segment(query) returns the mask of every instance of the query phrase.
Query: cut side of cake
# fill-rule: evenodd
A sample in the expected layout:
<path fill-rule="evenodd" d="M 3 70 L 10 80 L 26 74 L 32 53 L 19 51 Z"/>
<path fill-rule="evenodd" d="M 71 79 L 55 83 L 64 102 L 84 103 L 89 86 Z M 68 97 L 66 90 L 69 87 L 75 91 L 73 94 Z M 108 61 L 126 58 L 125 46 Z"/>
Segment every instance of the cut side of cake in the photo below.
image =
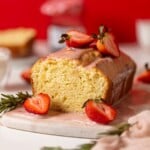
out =
<path fill-rule="evenodd" d="M 96 50 L 92 48 L 84 48 L 84 49 L 68 47 L 51 54 L 45 58 L 40 59 L 33 65 L 31 76 L 33 93 L 36 95 L 40 93 L 47 93 L 51 97 L 52 103 L 52 109 L 65 112 L 81 112 L 83 111 L 82 107 L 85 102 L 89 99 L 103 99 L 107 103 L 111 104 L 115 103 L 124 97 L 130 90 L 132 86 L 133 77 L 135 72 L 136 67 L 135 64 L 130 57 L 120 51 L 120 56 L 116 58 L 108 57 L 102 57 L 101 53 Z"/>

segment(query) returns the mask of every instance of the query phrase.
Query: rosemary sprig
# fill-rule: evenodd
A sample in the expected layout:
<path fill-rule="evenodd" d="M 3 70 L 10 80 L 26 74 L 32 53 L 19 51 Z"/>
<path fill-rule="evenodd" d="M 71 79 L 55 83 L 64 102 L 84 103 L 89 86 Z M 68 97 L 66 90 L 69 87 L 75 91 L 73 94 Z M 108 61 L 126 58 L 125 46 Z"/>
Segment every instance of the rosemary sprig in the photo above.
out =
<path fill-rule="evenodd" d="M 145 67 L 146 71 L 150 71 L 149 64 L 147 63 L 145 63 Z"/>
<path fill-rule="evenodd" d="M 42 148 L 40 149 L 42 150 L 64 150 L 60 147 L 44 147 Z"/>
<path fill-rule="evenodd" d="M 129 130 L 129 128 L 133 126 L 135 123 L 133 124 L 126 123 L 123 123 L 119 124 L 115 126 L 117 128 L 115 129 L 104 132 L 97 134 L 101 137 L 102 136 L 109 135 L 111 136 L 116 135 L 120 136 L 122 133 L 128 130 Z M 78 147 L 79 148 L 71 149 L 64 149 L 60 147 L 44 147 L 40 149 L 43 150 L 91 150 L 91 149 L 96 143 L 96 141 L 94 141 L 91 143 L 83 144 Z"/>
<path fill-rule="evenodd" d="M 72 149 L 64 149 L 60 147 L 44 147 L 40 149 L 42 150 L 91 150 L 91 148 L 96 144 L 95 140 L 94 142 L 80 145 L 78 148 Z"/>
<path fill-rule="evenodd" d="M 79 148 L 73 150 L 91 150 L 91 148 L 96 144 L 95 140 L 94 142 L 80 145 Z"/>
<path fill-rule="evenodd" d="M 28 92 L 22 93 L 24 92 L 19 92 L 15 95 L 1 94 L 0 105 L 0 115 L 2 115 L 4 113 L 16 108 L 18 105 L 22 104 L 25 100 L 26 99 L 32 96 L 32 94 L 31 96 Z"/>
<path fill-rule="evenodd" d="M 99 134 L 100 136 L 107 135 L 118 135 L 119 136 L 124 132 L 128 130 L 130 130 L 128 129 L 134 125 L 134 124 L 125 123 L 121 123 L 121 124 L 115 126 L 115 129 L 100 133 Z"/>

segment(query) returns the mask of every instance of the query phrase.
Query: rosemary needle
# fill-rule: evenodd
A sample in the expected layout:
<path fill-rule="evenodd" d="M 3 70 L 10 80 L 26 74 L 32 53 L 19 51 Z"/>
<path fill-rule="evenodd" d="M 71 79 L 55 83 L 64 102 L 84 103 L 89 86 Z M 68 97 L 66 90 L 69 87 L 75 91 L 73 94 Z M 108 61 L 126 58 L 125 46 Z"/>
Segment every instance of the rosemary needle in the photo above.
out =
<path fill-rule="evenodd" d="M 9 94 L 1 94 L 0 103 L 0 115 L 2 115 L 4 113 L 16 108 L 17 106 L 22 104 L 26 99 L 32 96 L 32 95 L 27 92 L 23 93 L 24 92 L 19 92 L 15 95 Z"/>
<path fill-rule="evenodd" d="M 91 150 L 91 148 L 97 143 L 95 141 L 90 143 L 80 145 L 78 148 L 72 149 L 64 149 L 60 147 L 44 147 L 40 149 L 43 150 Z"/>

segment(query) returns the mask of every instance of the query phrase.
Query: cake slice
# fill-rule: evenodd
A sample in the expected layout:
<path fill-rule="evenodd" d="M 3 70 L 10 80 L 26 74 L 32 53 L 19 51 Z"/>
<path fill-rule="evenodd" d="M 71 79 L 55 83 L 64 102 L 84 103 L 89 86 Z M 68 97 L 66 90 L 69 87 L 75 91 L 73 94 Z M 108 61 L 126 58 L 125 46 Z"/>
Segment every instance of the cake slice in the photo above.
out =
<path fill-rule="evenodd" d="M 47 93 L 51 97 L 52 103 L 52 109 L 67 112 L 79 112 L 83 111 L 82 106 L 87 99 L 98 99 L 102 98 L 107 103 L 112 104 L 118 101 L 126 95 L 130 90 L 132 86 L 133 77 L 135 72 L 136 67 L 134 63 L 131 58 L 122 52 L 120 52 L 120 56 L 115 58 L 111 57 L 103 57 L 100 52 L 93 48 L 74 48 L 68 47 L 61 50 L 51 54 L 46 58 L 42 58 L 37 61 L 34 65 L 32 69 L 32 74 L 31 74 L 33 93 L 36 95 L 40 93 Z"/>
<path fill-rule="evenodd" d="M 0 47 L 5 47 L 10 49 L 13 57 L 22 57 L 30 55 L 32 50 L 32 46 L 36 36 L 36 31 L 34 29 L 30 28 L 28 28 L 18 27 L 18 28 L 3 30 L 0 31 Z"/>

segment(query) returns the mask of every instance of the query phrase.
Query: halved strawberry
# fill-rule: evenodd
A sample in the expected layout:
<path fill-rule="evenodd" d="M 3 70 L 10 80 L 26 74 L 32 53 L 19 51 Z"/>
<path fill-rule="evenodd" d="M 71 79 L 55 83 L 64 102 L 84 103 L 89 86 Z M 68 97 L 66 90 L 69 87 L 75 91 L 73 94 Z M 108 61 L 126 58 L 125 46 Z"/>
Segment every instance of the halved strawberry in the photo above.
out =
<path fill-rule="evenodd" d="M 31 68 L 29 68 L 25 70 L 21 73 L 21 78 L 27 82 L 27 83 L 31 83 Z"/>
<path fill-rule="evenodd" d="M 96 101 L 92 100 L 88 100 L 85 104 L 85 110 L 86 114 L 91 120 L 96 122 L 99 123 L 103 124 L 107 124 L 113 120 L 115 119 L 116 115 L 116 110 L 110 106 L 106 104 L 103 102 Z"/>
<path fill-rule="evenodd" d="M 145 66 L 146 70 L 137 77 L 137 80 L 144 83 L 149 84 L 150 84 L 150 69 L 148 67 L 148 63 L 146 63 Z"/>
<path fill-rule="evenodd" d="M 97 49 L 103 54 L 108 54 L 107 50 L 104 44 L 103 40 L 97 40 L 96 45 Z"/>
<path fill-rule="evenodd" d="M 100 28 L 99 35 L 97 37 L 98 39 L 96 44 L 97 48 L 101 53 L 105 55 L 109 55 L 115 57 L 119 57 L 120 53 L 118 46 L 118 45 L 115 40 L 114 35 L 110 32 L 108 32 L 107 28 L 104 26 L 100 26 Z"/>
<path fill-rule="evenodd" d="M 49 110 L 51 101 L 50 97 L 46 94 L 42 93 L 41 93 L 37 95 L 32 97 L 25 100 L 23 105 L 25 109 L 29 112 L 36 114 L 47 114 Z"/>
<path fill-rule="evenodd" d="M 59 43 L 63 43 L 66 42 L 67 46 L 71 47 L 80 48 L 84 47 L 88 47 L 89 44 L 94 41 L 94 38 L 93 37 L 88 35 L 81 32 L 80 32 L 73 30 L 66 33 L 67 34 L 62 34 L 61 36 L 61 40 L 60 38 Z"/>

